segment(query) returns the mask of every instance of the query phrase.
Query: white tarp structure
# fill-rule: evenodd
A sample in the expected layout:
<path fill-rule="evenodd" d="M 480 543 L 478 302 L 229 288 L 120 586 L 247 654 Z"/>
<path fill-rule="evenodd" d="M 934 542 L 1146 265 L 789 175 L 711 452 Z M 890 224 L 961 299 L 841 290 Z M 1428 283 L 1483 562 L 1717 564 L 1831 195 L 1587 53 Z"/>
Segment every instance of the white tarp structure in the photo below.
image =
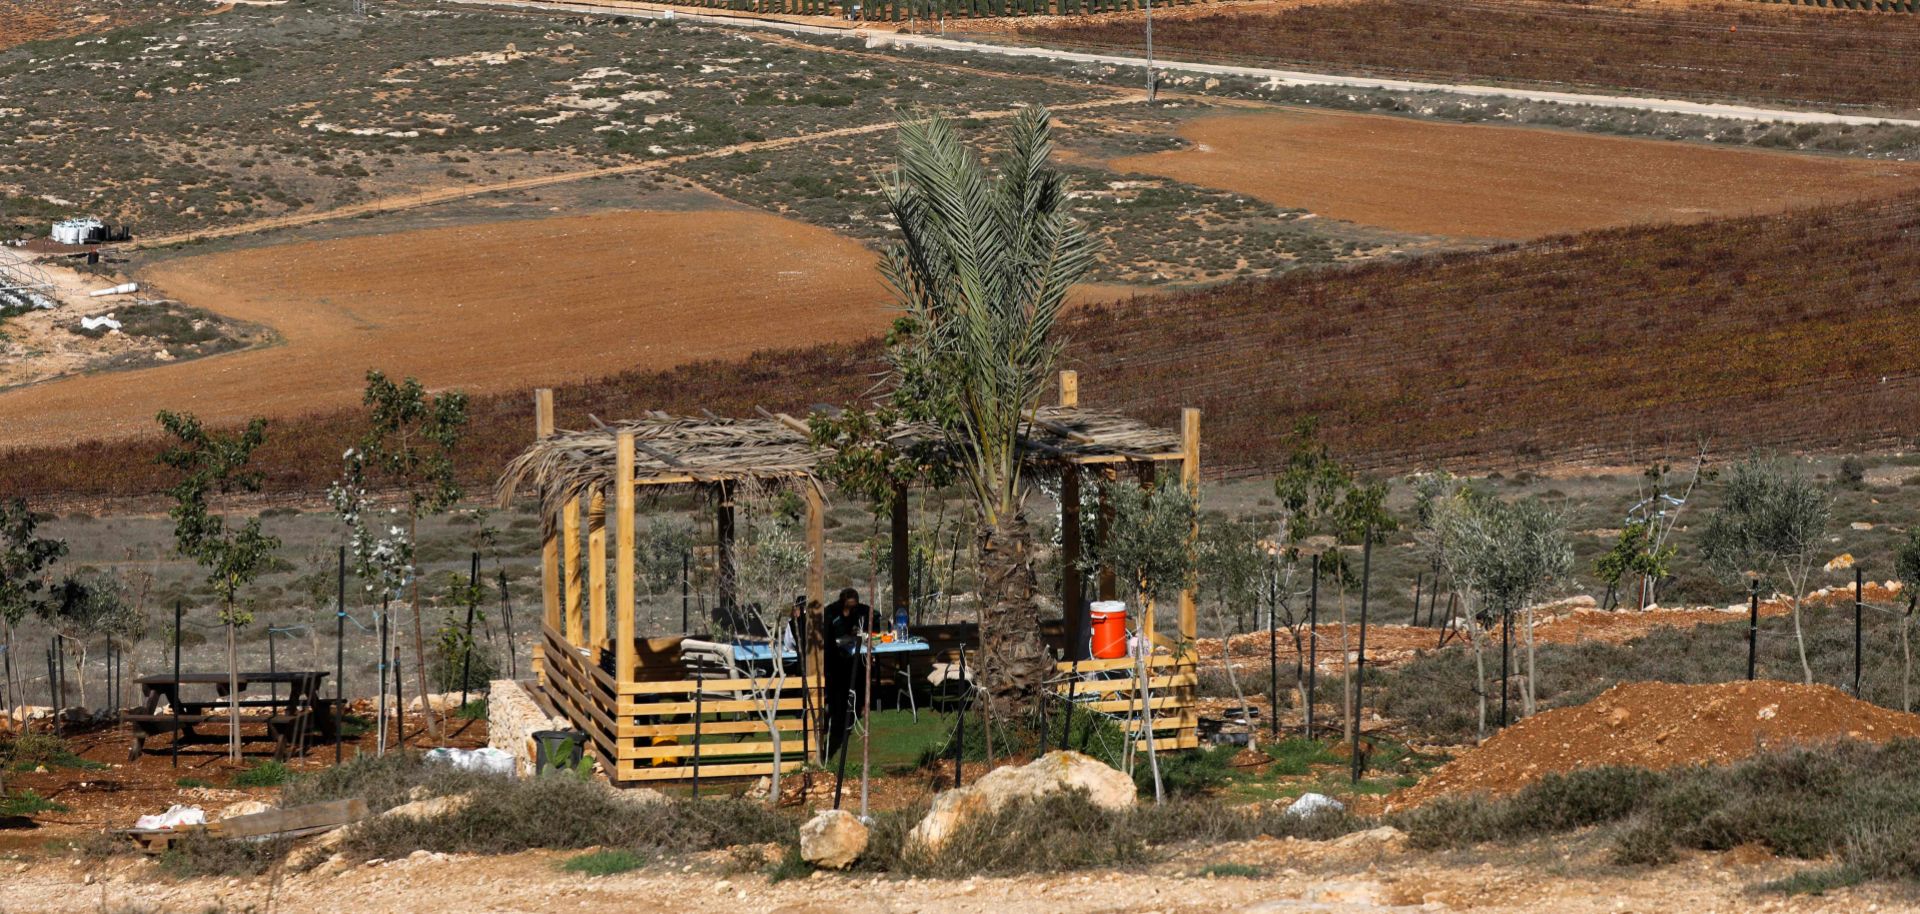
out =
<path fill-rule="evenodd" d="M 51 235 L 52 240 L 57 243 L 78 245 L 91 243 L 98 237 L 104 237 L 105 225 L 99 219 L 91 217 L 80 217 L 53 223 Z"/>
<path fill-rule="evenodd" d="M 90 331 L 104 327 L 111 331 L 118 331 L 122 329 L 122 323 L 115 319 L 110 314 L 96 317 L 83 317 L 80 322 L 83 329 Z"/>

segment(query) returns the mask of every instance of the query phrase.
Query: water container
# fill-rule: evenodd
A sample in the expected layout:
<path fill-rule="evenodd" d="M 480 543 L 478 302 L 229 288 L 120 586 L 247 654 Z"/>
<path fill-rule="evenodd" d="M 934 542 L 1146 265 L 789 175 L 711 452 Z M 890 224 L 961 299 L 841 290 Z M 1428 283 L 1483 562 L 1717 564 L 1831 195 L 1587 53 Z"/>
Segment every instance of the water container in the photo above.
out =
<path fill-rule="evenodd" d="M 1091 655 L 1098 659 L 1115 659 L 1127 656 L 1126 605 L 1121 601 L 1096 601 L 1091 604 L 1090 613 L 1092 626 Z"/>
<path fill-rule="evenodd" d="M 908 635 L 909 621 L 909 615 L 906 607 L 898 607 L 895 612 L 893 622 L 896 641 L 905 641 Z"/>

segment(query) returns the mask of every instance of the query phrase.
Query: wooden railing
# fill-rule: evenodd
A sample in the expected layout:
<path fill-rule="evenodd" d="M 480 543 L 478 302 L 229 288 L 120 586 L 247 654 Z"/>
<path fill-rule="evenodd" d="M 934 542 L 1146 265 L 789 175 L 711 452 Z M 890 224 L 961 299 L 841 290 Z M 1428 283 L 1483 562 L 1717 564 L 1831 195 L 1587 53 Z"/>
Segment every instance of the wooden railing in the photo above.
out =
<path fill-rule="evenodd" d="M 1054 687 L 1061 696 L 1073 695 L 1075 711 L 1088 710 L 1121 719 L 1127 732 L 1136 737 L 1138 750 L 1148 748 L 1142 730 L 1153 733 L 1153 748 L 1157 751 L 1197 748 L 1199 744 L 1196 699 L 1197 661 L 1190 653 L 1158 655 L 1149 658 L 1145 706 L 1150 715 L 1149 725 L 1143 728 L 1140 722 L 1143 702 L 1138 673 L 1139 658 L 1129 657 L 1058 663 L 1058 671 L 1066 675 L 1080 674 L 1071 683 L 1061 682 Z"/>
<path fill-rule="evenodd" d="M 757 777 L 772 773 L 777 739 L 782 772 L 798 769 L 817 748 L 805 720 L 808 709 L 818 709 L 823 685 L 819 677 L 783 676 L 727 679 L 638 681 L 619 685 L 586 650 L 570 647 L 561 633 L 547 627 L 541 667 L 554 708 L 588 736 L 605 769 L 616 783 L 692 779 L 697 768 L 700 777 Z"/>

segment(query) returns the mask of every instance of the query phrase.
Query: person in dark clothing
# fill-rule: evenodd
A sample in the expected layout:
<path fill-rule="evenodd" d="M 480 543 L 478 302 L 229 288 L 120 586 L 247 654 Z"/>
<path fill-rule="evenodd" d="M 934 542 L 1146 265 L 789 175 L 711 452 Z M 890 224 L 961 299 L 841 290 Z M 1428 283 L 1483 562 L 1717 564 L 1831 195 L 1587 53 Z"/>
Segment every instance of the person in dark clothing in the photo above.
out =
<path fill-rule="evenodd" d="M 861 656 L 858 652 L 859 639 L 869 630 L 871 607 L 860 602 L 856 589 L 848 588 L 841 592 L 837 601 L 826 609 L 824 622 L 826 643 L 824 658 L 828 729 L 826 745 L 828 759 L 832 757 L 845 745 L 851 722 L 860 714 L 865 684 L 859 666 Z"/>

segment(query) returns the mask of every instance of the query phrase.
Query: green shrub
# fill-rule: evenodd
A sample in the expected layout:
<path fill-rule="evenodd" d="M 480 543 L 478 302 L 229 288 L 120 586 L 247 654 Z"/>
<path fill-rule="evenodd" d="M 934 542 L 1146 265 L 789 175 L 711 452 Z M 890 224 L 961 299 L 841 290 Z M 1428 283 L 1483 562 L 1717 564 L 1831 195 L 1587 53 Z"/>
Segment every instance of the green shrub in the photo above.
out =
<path fill-rule="evenodd" d="M 28 817 L 41 812 L 67 812 L 67 807 L 43 797 L 29 787 L 8 796 L 0 796 L 0 816 L 24 816 Z"/>
<path fill-rule="evenodd" d="M 0 758 L 6 759 L 9 767 L 17 771 L 30 771 L 42 766 L 75 768 L 91 770 L 105 768 L 104 764 L 84 758 L 75 753 L 67 740 L 53 734 L 36 732 L 24 732 L 0 744 Z"/>
<path fill-rule="evenodd" d="M 1265 875 L 1265 870 L 1259 866 L 1229 862 L 1208 865 L 1195 874 L 1204 878 L 1257 878 Z"/>
<path fill-rule="evenodd" d="M 1231 760 L 1241 751 L 1238 745 L 1220 745 L 1200 750 L 1160 754 L 1159 765 L 1162 786 L 1167 796 L 1193 796 L 1206 793 L 1219 787 L 1226 782 L 1231 772 Z M 1136 761 L 1134 776 L 1137 787 L 1143 795 L 1151 795 L 1154 789 L 1151 765 L 1144 758 Z"/>
<path fill-rule="evenodd" d="M 233 786 L 245 788 L 272 787 L 288 784 L 296 778 L 296 773 L 289 767 L 276 759 L 258 763 L 242 771 L 232 779 Z"/>
<path fill-rule="evenodd" d="M 563 862 L 561 867 L 564 871 L 598 877 L 623 873 L 638 869 L 646 865 L 647 859 L 639 854 L 627 849 L 603 849 L 574 856 Z"/>
<path fill-rule="evenodd" d="M 210 876 L 255 876 L 263 873 L 283 858 L 293 843 L 286 839 L 259 841 L 224 839 L 190 833 L 175 841 L 158 859 L 162 869 L 174 877 L 187 878 Z"/>

